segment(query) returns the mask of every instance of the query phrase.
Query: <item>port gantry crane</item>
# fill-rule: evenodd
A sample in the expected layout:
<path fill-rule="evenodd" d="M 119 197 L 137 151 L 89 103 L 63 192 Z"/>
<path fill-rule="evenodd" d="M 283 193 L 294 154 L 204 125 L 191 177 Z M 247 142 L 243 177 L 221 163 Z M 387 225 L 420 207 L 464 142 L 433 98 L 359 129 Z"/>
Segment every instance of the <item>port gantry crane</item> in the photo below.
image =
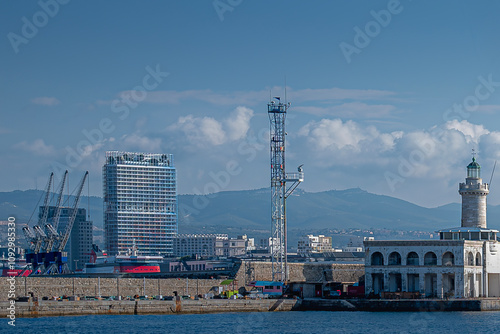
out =
<path fill-rule="evenodd" d="M 298 173 L 285 173 L 285 144 L 286 140 L 285 123 L 286 116 L 290 103 L 282 103 L 280 97 L 276 97 L 268 103 L 268 113 L 270 121 L 270 142 L 271 164 L 271 185 L 272 219 L 271 253 L 272 263 L 272 277 L 273 281 L 288 283 L 287 246 L 286 200 L 288 197 L 304 179 L 304 175 L 302 165 L 298 166 Z M 285 101 L 286 99 L 286 87 L 285 89 Z"/>
<path fill-rule="evenodd" d="M 47 223 L 50 208 L 49 204 L 50 191 L 53 178 L 53 173 L 50 174 L 49 181 L 46 188 L 45 197 L 37 225 L 33 226 L 33 230 L 28 226 L 23 227 L 23 232 L 26 238 L 28 244 L 29 252 L 26 256 L 26 259 L 29 264 L 23 271 L 22 276 L 26 270 L 32 270 L 30 276 L 42 274 L 46 275 L 49 274 L 70 273 L 69 268 L 63 257 L 63 251 L 69 239 L 76 216 L 81 195 L 88 173 L 86 172 L 78 186 L 72 209 L 72 213 L 65 228 L 63 233 L 58 233 L 58 228 L 62 206 L 63 194 L 68 172 L 66 170 L 59 186 L 58 196 L 54 208 L 52 223 Z"/>
<path fill-rule="evenodd" d="M 29 248 L 32 253 L 37 254 L 40 250 L 43 242 L 46 237 L 45 233 L 39 228 L 46 222 L 48 215 L 48 207 L 51 187 L 54 173 L 51 173 L 46 187 L 42 213 L 39 217 L 38 224 L 33 227 L 33 231 L 28 225 L 22 228 L 24 234 L 28 243 Z"/>
<path fill-rule="evenodd" d="M 29 226 L 29 224 L 22 228 L 25 237 L 28 244 L 29 252 L 26 256 L 30 259 L 28 266 L 21 272 L 20 276 L 23 276 L 27 270 L 32 270 L 32 274 L 39 265 L 35 265 L 35 261 L 41 248 L 43 243 L 47 237 L 43 230 L 39 227 L 46 222 L 48 215 L 49 207 L 48 209 L 50 195 L 50 191 L 53 179 L 54 173 L 52 172 L 49 177 L 47 185 L 45 189 L 45 196 L 42 208 L 42 213 L 39 217 L 38 222 L 34 227 L 33 225 L 33 231 Z"/>
<path fill-rule="evenodd" d="M 63 196 L 63 193 L 68 172 L 67 170 L 66 170 L 61 181 L 59 188 L 59 192 L 58 197 L 56 202 L 54 216 L 52 220 L 53 225 L 48 222 L 45 226 L 46 233 L 48 236 L 45 246 L 45 251 L 49 253 L 52 249 L 54 244 L 60 237 L 59 233 L 57 231 L 58 226 L 60 217 L 61 209 L 61 204 Z"/>
<path fill-rule="evenodd" d="M 81 195 L 84 185 L 89 173 L 86 171 L 79 184 L 76 192 L 74 201 L 70 217 L 66 226 L 63 233 L 56 238 L 54 238 L 55 242 L 53 247 L 53 251 L 48 254 L 50 254 L 51 264 L 47 267 L 43 273 L 44 275 L 51 274 L 49 275 L 70 273 L 71 272 L 66 261 L 64 261 L 62 253 L 68 241 L 77 215 L 79 202 L 80 202 Z M 60 211 L 60 208 L 56 209 Z M 56 234 L 58 232 L 54 230 Z"/>
<path fill-rule="evenodd" d="M 28 247 L 31 252 L 35 252 L 34 251 L 36 244 L 37 238 L 36 236 L 31 229 L 27 226 L 26 226 L 22 228 L 25 238 L 28 244 Z"/>

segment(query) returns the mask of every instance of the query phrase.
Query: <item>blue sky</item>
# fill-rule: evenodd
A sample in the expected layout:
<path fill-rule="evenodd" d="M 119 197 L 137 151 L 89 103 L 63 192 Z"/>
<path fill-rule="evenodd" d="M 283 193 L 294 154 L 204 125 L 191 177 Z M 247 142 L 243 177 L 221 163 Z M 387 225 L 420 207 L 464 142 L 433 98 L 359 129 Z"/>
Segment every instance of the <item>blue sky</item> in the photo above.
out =
<path fill-rule="evenodd" d="M 495 160 L 500 157 L 500 44 L 495 41 L 500 31 L 500 4 L 494 1 L 355 1 L 263 1 L 251 0 L 157 1 L 5 1 L 0 4 L 0 86 L 1 190 L 43 188 L 50 172 L 69 168 L 74 185 L 85 169 L 90 171 L 90 193 L 101 196 L 101 172 L 105 150 L 117 150 L 173 153 L 178 171 L 178 193 L 202 193 L 218 190 L 254 189 L 269 186 L 268 115 L 269 91 L 282 97 L 286 78 L 288 100 L 292 103 L 287 121 L 287 170 L 292 171 L 303 162 L 307 178 L 300 187 L 308 192 L 359 187 L 371 192 L 402 198 L 421 205 L 432 206 L 461 201 L 457 191 L 474 148 L 488 183 Z M 500 192 L 495 192 L 497 182 L 494 177 L 489 202 L 500 205 Z M 227 165 L 239 167 L 229 173 Z M 346 55 L 346 47 L 357 51 Z"/>

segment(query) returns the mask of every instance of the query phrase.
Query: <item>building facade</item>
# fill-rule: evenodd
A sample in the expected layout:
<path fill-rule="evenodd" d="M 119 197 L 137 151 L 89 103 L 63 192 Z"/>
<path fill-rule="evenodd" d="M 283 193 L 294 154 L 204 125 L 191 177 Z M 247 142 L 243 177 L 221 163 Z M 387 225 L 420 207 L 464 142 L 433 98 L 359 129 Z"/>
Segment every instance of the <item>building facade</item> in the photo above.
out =
<path fill-rule="evenodd" d="M 248 242 L 244 239 L 236 238 L 230 238 L 232 239 L 227 239 L 222 241 L 222 247 L 216 249 L 216 254 L 217 252 L 219 256 L 228 257 L 235 257 L 242 256 L 246 255 L 247 252 L 246 247 L 246 242 Z"/>
<path fill-rule="evenodd" d="M 280 244 L 280 242 L 279 238 L 276 238 L 271 237 L 267 238 L 262 238 L 259 240 L 258 249 L 261 250 L 266 250 L 270 252 L 271 249 L 273 244 L 278 245 Z"/>
<path fill-rule="evenodd" d="M 218 255 L 215 249 L 222 247 L 223 241 L 228 239 L 228 234 L 178 234 L 173 239 L 173 254 L 177 257 L 193 256 L 196 257 L 214 257 Z"/>
<path fill-rule="evenodd" d="M 313 253 L 320 253 L 331 252 L 333 251 L 332 246 L 332 237 L 326 237 L 323 235 L 313 236 L 315 235 L 308 235 L 300 238 L 298 244 L 297 253 L 301 255 L 305 255 Z"/>
<path fill-rule="evenodd" d="M 105 237 L 105 242 L 108 253 L 114 255 L 127 252 L 132 247 L 134 238 L 140 255 L 171 255 L 173 251 L 173 238 L 177 232 L 177 203 L 176 172 L 172 154 L 157 154 L 110 151 L 106 154 L 106 161 L 103 167 L 104 217 Z"/>
<path fill-rule="evenodd" d="M 231 257 L 242 256 L 246 254 L 247 238 L 229 238 L 227 234 L 178 234 L 174 239 L 174 255 L 178 257 L 191 256 L 201 258 L 224 257 Z"/>
<path fill-rule="evenodd" d="M 500 297 L 500 244 L 497 240 L 497 231 L 486 227 L 486 197 L 489 191 L 489 185 L 481 181 L 479 164 L 474 159 L 468 166 L 466 182 L 459 185 L 459 192 L 462 197 L 462 218 L 460 227 L 445 229 L 438 231 L 441 240 L 425 241 L 365 241 L 365 290 L 366 294 L 384 295 L 394 293 L 400 297 L 405 295 L 414 297 L 419 296 L 442 298 Z"/>
<path fill-rule="evenodd" d="M 87 219 L 87 211 L 83 208 L 78 208 L 73 226 L 71 230 L 69 238 L 64 251 L 68 253 L 68 265 L 72 271 L 83 268 L 84 264 L 90 262 L 90 257 L 92 249 L 93 239 L 93 222 Z M 69 207 L 62 207 L 59 220 L 58 231 L 61 236 L 64 232 L 71 216 L 73 213 L 73 208 Z M 56 207 L 50 205 L 48 213 L 47 222 L 53 224 L 53 220 L 56 212 Z M 39 215 L 43 213 L 43 208 L 41 206 Z"/>

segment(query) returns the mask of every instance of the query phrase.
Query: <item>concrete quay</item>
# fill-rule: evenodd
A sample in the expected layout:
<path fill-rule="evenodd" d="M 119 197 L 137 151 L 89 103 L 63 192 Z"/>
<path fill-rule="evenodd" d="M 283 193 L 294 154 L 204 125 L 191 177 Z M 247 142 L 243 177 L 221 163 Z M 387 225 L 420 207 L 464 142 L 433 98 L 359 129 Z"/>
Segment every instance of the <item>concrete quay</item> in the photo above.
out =
<path fill-rule="evenodd" d="M 500 311 L 500 298 L 477 298 L 475 299 L 451 299 L 447 300 L 437 299 L 421 299 L 417 300 L 407 299 L 400 299 L 398 300 L 390 299 L 305 299 L 294 309 L 301 311 L 357 311 L 380 312 L 420 312 L 451 311 Z"/>
<path fill-rule="evenodd" d="M 120 300 L 70 301 L 66 300 L 62 301 L 47 300 L 20 302 L 15 302 L 15 318 L 55 316 L 96 315 L 100 314 L 117 315 L 173 314 L 221 313 L 228 312 L 258 312 L 281 311 L 290 311 L 296 308 L 300 305 L 301 300 L 297 299 L 269 299 L 251 300 L 239 299 L 235 300 L 229 299 L 207 299 L 193 300 L 189 299 L 185 300 L 179 298 L 175 300 Z M 0 317 L 7 317 L 8 313 L 9 302 L 0 302 Z"/>
<path fill-rule="evenodd" d="M 440 300 L 436 299 L 416 300 L 331 299 L 271 299 L 249 300 L 240 299 L 234 300 L 215 299 L 185 300 L 179 298 L 172 300 L 96 300 L 65 301 L 44 300 L 15 303 L 15 318 L 55 316 L 96 315 L 102 314 L 115 315 L 178 314 L 191 314 L 237 312 L 263 312 L 286 311 L 356 311 L 379 312 L 431 312 L 462 311 L 500 311 L 500 299 L 470 299 Z M 9 302 L 0 302 L 0 317 L 6 317 L 8 313 Z"/>

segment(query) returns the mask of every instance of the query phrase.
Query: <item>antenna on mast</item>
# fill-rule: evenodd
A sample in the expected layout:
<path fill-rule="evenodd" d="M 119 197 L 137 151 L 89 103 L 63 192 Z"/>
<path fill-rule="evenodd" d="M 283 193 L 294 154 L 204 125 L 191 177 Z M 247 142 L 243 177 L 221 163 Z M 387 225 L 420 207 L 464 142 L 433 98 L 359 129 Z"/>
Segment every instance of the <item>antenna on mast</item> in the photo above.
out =
<path fill-rule="evenodd" d="M 497 161 L 495 160 L 494 166 L 492 172 L 489 184 L 490 190 L 491 188 L 491 184 L 493 177 Z"/>
<path fill-rule="evenodd" d="M 285 99 L 285 104 L 287 104 L 287 87 L 286 78 L 286 74 L 284 79 L 285 87 L 285 93 L 284 91 Z"/>

